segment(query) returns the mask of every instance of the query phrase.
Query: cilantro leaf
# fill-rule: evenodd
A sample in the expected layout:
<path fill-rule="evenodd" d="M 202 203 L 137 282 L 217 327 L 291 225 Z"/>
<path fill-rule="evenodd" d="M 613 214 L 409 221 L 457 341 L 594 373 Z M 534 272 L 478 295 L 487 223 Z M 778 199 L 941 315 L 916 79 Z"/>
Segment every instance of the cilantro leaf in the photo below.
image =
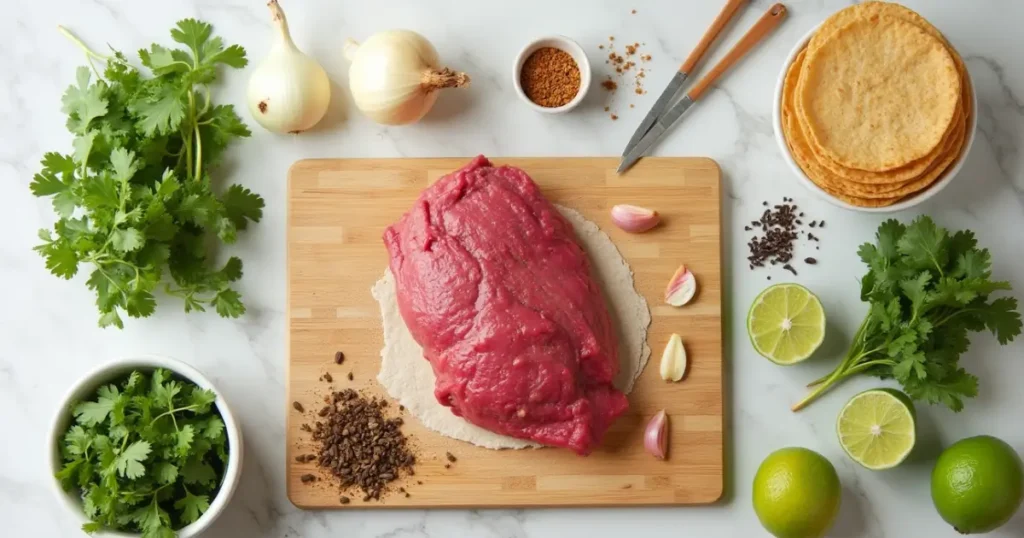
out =
<path fill-rule="evenodd" d="M 981 319 L 987 329 L 994 334 L 1001 345 L 1006 345 L 1022 332 L 1022 323 L 1020 314 L 1017 310 L 1017 299 L 1010 297 L 1003 297 L 995 300 L 991 303 L 980 306 L 975 314 Z"/>
<path fill-rule="evenodd" d="M 77 273 L 79 260 L 77 251 L 65 242 L 59 242 L 47 246 L 43 251 L 46 258 L 45 262 L 46 268 L 55 275 L 65 279 L 70 279 Z"/>
<path fill-rule="evenodd" d="M 195 432 L 192 425 L 184 425 L 179 431 L 175 433 L 176 445 L 176 450 L 179 457 L 186 457 L 189 453 L 195 436 Z"/>
<path fill-rule="evenodd" d="M 204 513 L 209 509 L 209 499 L 207 495 L 194 495 L 186 489 L 186 496 L 174 503 L 174 507 L 182 511 L 181 519 L 183 523 L 188 524 L 195 522 Z"/>
<path fill-rule="evenodd" d="M 62 99 L 63 106 L 62 111 L 69 115 L 68 126 L 69 130 L 74 133 L 83 133 L 88 129 L 90 122 L 105 115 L 108 111 L 106 102 L 103 96 L 103 87 L 99 84 L 90 84 L 91 73 L 88 67 L 79 67 L 76 72 L 76 85 L 71 86 L 66 90 Z"/>
<path fill-rule="evenodd" d="M 210 37 L 212 33 L 212 27 L 210 24 L 190 18 L 187 18 L 177 22 L 176 27 L 170 31 L 173 40 L 181 44 L 187 45 L 194 55 L 198 63 L 204 59 L 201 55 L 201 51 L 204 44 Z"/>
<path fill-rule="evenodd" d="M 135 103 L 131 109 L 134 114 L 139 118 L 139 127 L 147 137 L 152 137 L 158 134 L 166 135 L 178 129 L 185 116 L 185 103 L 179 93 L 173 89 L 164 89 L 161 94 L 154 99 L 148 99 Z"/>
<path fill-rule="evenodd" d="M 142 462 L 145 461 L 151 450 L 151 445 L 145 441 L 136 441 L 128 446 L 117 455 L 116 463 L 118 474 L 124 477 L 131 479 L 140 478 L 145 472 L 145 468 Z"/>
<path fill-rule="evenodd" d="M 96 401 L 89 401 L 78 404 L 73 411 L 77 421 L 81 424 L 87 426 L 93 426 L 106 420 L 108 414 L 112 410 L 119 395 L 118 388 L 114 385 L 106 385 L 99 388 L 98 393 L 98 397 Z"/>
<path fill-rule="evenodd" d="M 245 306 L 241 301 L 240 295 L 234 290 L 227 288 L 215 294 L 214 303 L 217 313 L 223 317 L 237 318 L 246 312 Z"/>
<path fill-rule="evenodd" d="M 215 402 L 216 396 L 213 391 L 197 387 L 193 387 L 189 393 L 186 401 L 188 406 L 194 407 L 193 412 L 201 414 L 209 412 L 211 405 Z"/>
<path fill-rule="evenodd" d="M 209 485 L 217 481 L 217 476 L 212 466 L 200 460 L 192 458 L 188 460 L 180 470 L 181 475 L 184 479 L 184 484 Z"/>
<path fill-rule="evenodd" d="M 257 222 L 262 218 L 262 211 L 264 207 L 264 200 L 245 187 L 235 184 L 226 191 L 221 200 L 229 219 L 233 222 L 237 229 L 242 230 L 246 229 L 249 220 Z"/>
<path fill-rule="evenodd" d="M 906 229 L 903 235 L 897 242 L 897 249 L 902 257 L 904 263 L 916 270 L 935 269 L 941 273 L 948 260 L 948 240 L 946 231 L 937 227 L 929 217 L 923 216 L 915 220 Z"/>
<path fill-rule="evenodd" d="M 111 244 L 116 251 L 124 253 L 135 251 L 141 248 L 145 243 L 145 237 L 139 230 L 132 228 L 116 229 L 112 232 L 111 239 Z"/>
<path fill-rule="evenodd" d="M 174 73 L 181 73 L 189 71 L 191 67 L 188 62 L 178 57 L 170 50 L 157 44 L 153 44 L 149 49 L 141 49 L 139 52 L 140 59 L 143 65 L 151 69 L 155 75 L 159 76 Z"/>
<path fill-rule="evenodd" d="M 158 482 L 162 484 L 172 484 L 178 479 L 178 467 L 170 462 L 163 461 L 153 465 L 153 473 Z"/>

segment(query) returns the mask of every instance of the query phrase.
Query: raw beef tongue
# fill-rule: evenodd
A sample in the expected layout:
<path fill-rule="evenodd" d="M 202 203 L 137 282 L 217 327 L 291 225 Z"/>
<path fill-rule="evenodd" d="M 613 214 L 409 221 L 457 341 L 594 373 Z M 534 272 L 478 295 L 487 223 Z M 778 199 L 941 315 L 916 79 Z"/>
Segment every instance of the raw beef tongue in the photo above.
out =
<path fill-rule="evenodd" d="M 603 297 L 591 273 L 589 261 L 573 235 L 572 228 L 541 193 L 524 171 L 511 167 L 495 167 L 481 155 L 465 167 L 446 176 L 425 190 L 409 212 L 385 231 L 384 240 L 390 254 L 390 267 L 395 276 L 399 310 L 413 337 L 420 344 L 436 375 L 435 397 L 455 414 L 485 429 L 587 454 L 599 444 L 610 424 L 629 407 L 625 396 L 611 385 L 618 369 L 616 338 Z"/>

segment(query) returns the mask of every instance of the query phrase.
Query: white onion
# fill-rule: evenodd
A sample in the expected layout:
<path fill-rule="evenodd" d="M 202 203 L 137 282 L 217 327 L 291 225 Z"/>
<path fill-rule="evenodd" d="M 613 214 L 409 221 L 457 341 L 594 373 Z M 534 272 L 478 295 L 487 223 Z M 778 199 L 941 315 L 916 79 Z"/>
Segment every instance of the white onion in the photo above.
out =
<path fill-rule="evenodd" d="M 313 59 L 299 50 L 291 38 L 286 18 L 276 0 L 270 0 L 268 4 L 278 33 L 269 54 L 251 75 L 248 88 L 248 106 L 253 117 L 263 127 L 276 133 L 299 133 L 315 126 L 324 116 L 328 108 L 331 96 L 330 81 L 322 66 Z"/>
<path fill-rule="evenodd" d="M 441 67 L 437 52 L 429 41 L 417 33 L 406 30 L 391 30 L 375 34 L 361 44 L 351 39 L 346 41 L 345 56 L 351 63 L 349 74 L 350 91 L 357 108 L 374 121 L 382 124 L 397 125 L 412 123 L 422 118 L 433 106 L 438 96 L 438 89 L 465 87 L 469 85 L 469 75 Z"/>

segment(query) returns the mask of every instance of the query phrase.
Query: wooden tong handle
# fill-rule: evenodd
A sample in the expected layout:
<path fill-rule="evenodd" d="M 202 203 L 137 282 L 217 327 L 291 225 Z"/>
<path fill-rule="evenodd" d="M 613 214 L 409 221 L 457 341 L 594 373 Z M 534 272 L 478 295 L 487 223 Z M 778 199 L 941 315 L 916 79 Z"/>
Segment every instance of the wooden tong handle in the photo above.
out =
<path fill-rule="evenodd" d="M 785 5 L 777 3 L 770 8 L 725 56 L 720 62 L 716 65 L 698 82 L 691 88 L 687 95 L 693 101 L 698 100 L 717 79 L 737 62 L 756 45 L 784 19 L 787 12 Z"/>
<path fill-rule="evenodd" d="M 695 67 L 707 50 L 724 28 L 739 10 L 739 8 L 747 0 L 729 0 L 722 9 L 680 68 L 679 71 L 688 75 L 692 74 Z"/>

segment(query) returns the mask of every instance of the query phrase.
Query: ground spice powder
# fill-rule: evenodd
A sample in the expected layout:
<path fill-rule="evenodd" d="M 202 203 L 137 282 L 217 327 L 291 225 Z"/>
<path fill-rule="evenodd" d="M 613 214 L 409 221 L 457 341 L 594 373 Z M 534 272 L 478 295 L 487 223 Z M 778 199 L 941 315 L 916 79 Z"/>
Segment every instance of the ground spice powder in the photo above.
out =
<path fill-rule="evenodd" d="M 524 92 L 531 101 L 540 106 L 551 108 L 563 106 L 569 103 L 580 92 L 581 80 L 580 69 L 570 54 L 553 47 L 543 47 L 534 52 L 527 58 L 522 67 L 520 81 Z"/>

